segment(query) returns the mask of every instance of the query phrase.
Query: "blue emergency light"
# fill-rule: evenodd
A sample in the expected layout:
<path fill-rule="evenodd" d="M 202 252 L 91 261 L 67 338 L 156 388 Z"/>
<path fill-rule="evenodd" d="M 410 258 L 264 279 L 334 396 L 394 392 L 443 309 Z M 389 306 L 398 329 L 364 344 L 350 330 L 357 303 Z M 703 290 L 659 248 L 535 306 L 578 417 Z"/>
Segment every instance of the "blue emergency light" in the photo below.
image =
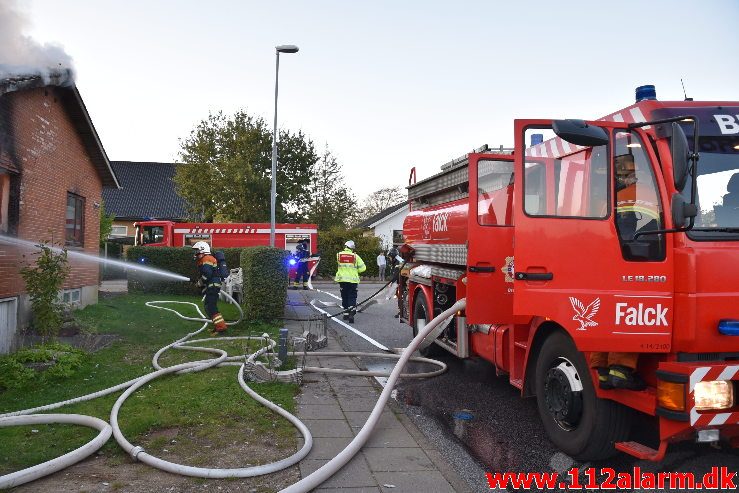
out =
<path fill-rule="evenodd" d="M 296 260 L 294 258 L 290 258 L 292 259 L 289 259 L 289 263 L 292 267 L 293 266 L 296 264 Z"/>
<path fill-rule="evenodd" d="M 642 86 L 638 86 L 635 90 L 635 94 L 636 102 L 639 102 L 645 100 L 657 100 L 655 85 L 644 85 Z"/>
<path fill-rule="evenodd" d="M 719 321 L 718 329 L 720 334 L 724 335 L 735 336 L 739 336 L 739 320 L 727 319 L 723 319 Z"/>

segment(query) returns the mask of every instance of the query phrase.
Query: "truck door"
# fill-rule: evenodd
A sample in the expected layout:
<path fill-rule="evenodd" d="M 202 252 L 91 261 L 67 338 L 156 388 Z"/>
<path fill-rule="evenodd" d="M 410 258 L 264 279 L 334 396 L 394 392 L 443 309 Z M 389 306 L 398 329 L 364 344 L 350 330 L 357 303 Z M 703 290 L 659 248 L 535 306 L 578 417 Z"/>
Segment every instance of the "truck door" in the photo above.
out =
<path fill-rule="evenodd" d="M 543 120 L 516 121 L 515 287 L 514 314 L 545 317 L 564 327 L 575 339 L 578 349 L 585 351 L 669 352 L 671 345 L 673 298 L 673 263 L 671 247 L 672 236 L 663 235 L 634 235 L 665 227 L 663 198 L 666 193 L 652 149 L 644 132 L 619 123 L 588 122 L 607 129 L 608 144 L 596 146 L 578 146 L 557 137 L 552 130 L 552 122 Z M 540 134 L 531 146 L 532 134 Z"/>
<path fill-rule="evenodd" d="M 467 302 L 466 315 L 468 323 L 511 323 L 513 313 L 513 209 L 514 169 L 513 156 L 507 155 L 471 154 L 469 161 L 469 195 L 467 285 Z"/>

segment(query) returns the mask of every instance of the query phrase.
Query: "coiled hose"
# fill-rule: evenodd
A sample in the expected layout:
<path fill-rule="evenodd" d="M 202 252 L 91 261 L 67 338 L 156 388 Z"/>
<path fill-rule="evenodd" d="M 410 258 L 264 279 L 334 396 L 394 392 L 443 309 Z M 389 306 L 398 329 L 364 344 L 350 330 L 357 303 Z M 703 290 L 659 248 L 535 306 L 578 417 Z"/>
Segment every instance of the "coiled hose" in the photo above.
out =
<path fill-rule="evenodd" d="M 171 311 L 184 320 L 204 322 L 199 329 L 157 351 L 151 361 L 156 371 L 110 388 L 65 401 L 0 415 L 0 427 L 39 424 L 64 423 L 89 426 L 101 431 L 94 439 L 81 447 L 55 459 L 0 477 L 0 488 L 14 487 L 51 474 L 82 460 L 99 450 L 112 435 L 123 449 L 135 459 L 157 468 L 177 474 L 206 478 L 248 477 L 272 473 L 296 464 L 309 453 L 313 441 L 309 430 L 297 417 L 259 395 L 248 386 L 244 377 L 245 370 L 244 355 L 230 356 L 222 349 L 186 345 L 213 339 L 190 339 L 203 331 L 211 321 L 205 317 L 196 304 L 187 302 L 147 301 L 146 306 Z M 131 444 L 121 432 L 118 422 L 120 408 L 128 397 L 145 384 L 163 375 L 199 371 L 226 365 L 239 366 L 237 377 L 241 387 L 248 395 L 289 421 L 300 431 L 304 442 L 300 450 L 288 457 L 272 463 L 244 468 L 209 468 L 188 466 L 167 461 L 148 454 L 142 447 Z M 411 358 L 411 354 L 426 335 L 445 319 L 464 308 L 464 299 L 427 324 L 400 355 L 395 354 L 356 352 L 320 352 L 311 354 L 318 356 L 364 356 L 400 359 L 391 373 L 359 370 L 346 370 L 306 366 L 303 371 L 369 376 L 389 376 L 388 381 L 368 421 L 354 440 L 337 457 L 309 476 L 284 490 L 290 492 L 306 492 L 318 486 L 341 468 L 361 449 L 375 425 L 395 383 L 399 377 L 422 378 L 438 375 L 447 369 L 445 363 L 425 358 Z M 72 414 L 33 414 L 107 395 L 125 389 L 111 409 L 110 424 L 95 417 Z M 158 364 L 159 357 L 170 348 L 213 353 L 215 358 L 184 363 L 165 368 Z M 220 337 L 219 340 L 262 340 L 266 345 L 248 357 L 252 360 L 262 356 L 271 357 L 275 342 L 265 335 L 260 337 L 247 336 L 233 337 Z M 413 374 L 401 374 L 402 370 L 409 360 L 434 364 L 440 367 L 435 371 Z M 172 308 L 161 306 L 165 304 L 188 304 L 194 306 L 200 317 L 187 317 Z M 222 293 L 229 302 L 236 305 L 240 313 L 239 320 L 227 323 L 232 326 L 242 320 L 243 313 L 239 305 L 226 293 Z"/>

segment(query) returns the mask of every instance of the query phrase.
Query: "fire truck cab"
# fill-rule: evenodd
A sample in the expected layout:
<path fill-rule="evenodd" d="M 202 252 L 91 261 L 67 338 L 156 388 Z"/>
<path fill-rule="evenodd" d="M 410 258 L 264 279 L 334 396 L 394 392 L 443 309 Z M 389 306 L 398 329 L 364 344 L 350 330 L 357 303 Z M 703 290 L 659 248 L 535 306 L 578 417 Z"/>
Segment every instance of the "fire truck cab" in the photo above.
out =
<path fill-rule="evenodd" d="M 434 176 L 409 186 L 410 212 L 404 226 L 406 259 L 400 282 L 401 318 L 417 331 L 425 322 L 465 296 L 467 308 L 440 331 L 425 353 L 447 350 L 462 358 L 474 356 L 486 359 L 526 396 L 535 396 L 542 421 L 553 443 L 573 457 L 588 460 L 605 458 L 620 450 L 645 459 L 662 460 L 669 442 L 690 439 L 739 445 L 739 408 L 735 399 L 739 382 L 739 144 L 739 102 L 661 102 L 651 97 L 596 121 L 531 119 L 515 121 L 515 149 L 510 153 L 476 152 Z M 593 352 L 638 353 L 638 372 L 647 383 L 646 391 L 602 390 L 588 359 Z M 634 410 L 656 418 L 660 441 L 631 440 L 629 434 Z"/>

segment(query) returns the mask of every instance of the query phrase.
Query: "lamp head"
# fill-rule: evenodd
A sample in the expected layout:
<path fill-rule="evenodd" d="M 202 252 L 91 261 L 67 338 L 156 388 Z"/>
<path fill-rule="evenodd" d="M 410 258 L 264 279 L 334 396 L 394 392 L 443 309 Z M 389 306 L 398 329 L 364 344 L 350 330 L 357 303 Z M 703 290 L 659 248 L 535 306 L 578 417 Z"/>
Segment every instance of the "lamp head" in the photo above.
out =
<path fill-rule="evenodd" d="M 294 45 L 279 45 L 275 47 L 275 48 L 278 53 L 295 53 L 299 51 L 299 50 L 298 46 Z"/>

